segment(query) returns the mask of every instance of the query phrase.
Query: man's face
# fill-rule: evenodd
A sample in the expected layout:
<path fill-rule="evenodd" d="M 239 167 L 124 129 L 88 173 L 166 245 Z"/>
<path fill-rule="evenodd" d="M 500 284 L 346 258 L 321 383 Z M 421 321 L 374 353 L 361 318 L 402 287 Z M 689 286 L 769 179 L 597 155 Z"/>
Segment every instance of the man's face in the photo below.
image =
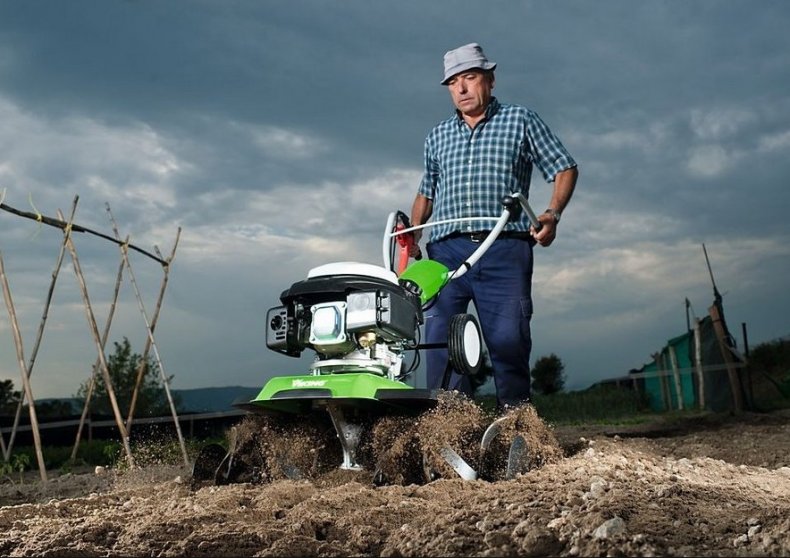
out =
<path fill-rule="evenodd" d="M 455 107 L 465 116 L 475 117 L 484 113 L 490 99 L 494 83 L 493 73 L 485 72 L 475 69 L 454 75 L 448 83 L 448 88 Z"/>

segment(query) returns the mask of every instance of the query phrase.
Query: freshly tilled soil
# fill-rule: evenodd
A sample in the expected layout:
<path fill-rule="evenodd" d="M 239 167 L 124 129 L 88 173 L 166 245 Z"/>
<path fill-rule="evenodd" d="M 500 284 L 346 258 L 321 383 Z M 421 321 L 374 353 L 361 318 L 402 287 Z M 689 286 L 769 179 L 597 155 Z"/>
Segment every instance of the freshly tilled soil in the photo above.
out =
<path fill-rule="evenodd" d="M 575 556 L 790 556 L 790 413 L 703 415 L 686 420 L 625 427 L 604 426 L 546 427 L 529 408 L 513 413 L 511 428 L 521 431 L 532 451 L 530 471 L 509 481 L 464 481 L 444 470 L 440 479 L 427 484 L 415 484 L 423 460 L 415 455 L 419 448 L 458 442 L 459 453 L 474 452 L 474 441 L 464 450 L 464 435 L 478 428 L 475 415 L 455 400 L 445 410 L 459 420 L 445 434 L 428 420 L 409 421 L 411 437 L 394 420 L 378 424 L 368 443 L 388 448 L 376 457 L 395 483 L 377 488 L 372 482 L 372 472 L 326 471 L 304 480 L 276 479 L 260 484 L 249 483 L 191 488 L 187 470 L 164 466 L 64 475 L 44 484 L 32 480 L 0 483 L 0 555 L 19 556 L 526 556 L 556 555 Z M 400 455 L 406 465 L 398 469 Z"/>

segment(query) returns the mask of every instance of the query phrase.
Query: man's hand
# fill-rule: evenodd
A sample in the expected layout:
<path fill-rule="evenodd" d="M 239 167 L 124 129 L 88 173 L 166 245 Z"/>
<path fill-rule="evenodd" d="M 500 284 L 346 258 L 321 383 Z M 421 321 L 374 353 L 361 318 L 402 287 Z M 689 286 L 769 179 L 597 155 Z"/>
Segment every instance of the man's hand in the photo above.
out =
<path fill-rule="evenodd" d="M 416 230 L 409 233 L 413 236 L 413 241 L 409 247 L 409 256 L 415 259 L 419 259 L 418 256 L 421 257 L 421 250 L 419 244 L 422 234 L 422 230 Z"/>
<path fill-rule="evenodd" d="M 532 237 L 542 246 L 546 247 L 550 246 L 556 237 L 557 225 L 556 219 L 550 213 L 545 213 L 538 216 L 538 221 L 542 224 L 540 231 L 536 232 L 533 226 L 531 228 Z"/>
<path fill-rule="evenodd" d="M 548 211 L 538 216 L 538 220 L 542 225 L 540 232 L 535 232 L 534 228 L 531 228 L 532 235 L 541 246 L 547 247 L 551 245 L 556 237 L 558 222 L 558 217 L 564 210 L 570 200 L 575 189 L 576 183 L 578 176 L 578 170 L 575 166 L 559 172 L 555 177 L 553 193 L 548 207 L 558 213 L 557 218 Z"/>
<path fill-rule="evenodd" d="M 426 223 L 432 214 L 433 205 L 433 201 L 420 194 L 417 194 L 413 203 L 410 222 L 412 226 L 418 226 Z M 421 255 L 421 251 L 419 247 L 419 243 L 422 237 L 423 228 L 412 231 L 413 237 L 413 243 L 410 249 L 410 256 L 416 259 Z"/>

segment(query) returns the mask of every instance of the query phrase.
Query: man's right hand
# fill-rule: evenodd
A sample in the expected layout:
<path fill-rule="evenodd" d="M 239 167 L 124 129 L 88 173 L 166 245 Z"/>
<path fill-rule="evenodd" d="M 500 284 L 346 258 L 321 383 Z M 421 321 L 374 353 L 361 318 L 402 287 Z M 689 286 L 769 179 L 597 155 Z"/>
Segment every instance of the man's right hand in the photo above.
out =
<path fill-rule="evenodd" d="M 409 247 L 409 256 L 417 260 L 421 259 L 422 253 L 419 244 L 420 239 L 421 241 L 422 232 L 421 230 L 411 231 L 412 238 L 412 242 Z"/>
<path fill-rule="evenodd" d="M 418 226 L 426 223 L 431 216 L 434 202 L 430 199 L 420 194 L 417 194 L 413 203 L 411 214 L 411 226 Z M 416 259 L 421 259 L 421 252 L 419 247 L 419 243 L 422 237 L 423 229 L 412 231 L 413 237 L 413 243 L 409 254 Z"/>

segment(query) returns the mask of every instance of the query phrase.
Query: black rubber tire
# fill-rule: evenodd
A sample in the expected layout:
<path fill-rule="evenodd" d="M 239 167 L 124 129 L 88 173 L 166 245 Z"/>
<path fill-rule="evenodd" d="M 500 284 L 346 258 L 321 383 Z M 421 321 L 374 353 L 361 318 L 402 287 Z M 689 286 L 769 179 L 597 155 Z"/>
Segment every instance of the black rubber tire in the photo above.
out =
<path fill-rule="evenodd" d="M 451 317 L 448 328 L 448 352 L 450 363 L 458 374 L 469 376 L 477 374 L 482 366 L 482 339 L 480 333 L 480 328 L 476 318 L 470 314 L 457 314 Z M 468 354 L 467 350 L 476 351 L 476 354 Z"/>

